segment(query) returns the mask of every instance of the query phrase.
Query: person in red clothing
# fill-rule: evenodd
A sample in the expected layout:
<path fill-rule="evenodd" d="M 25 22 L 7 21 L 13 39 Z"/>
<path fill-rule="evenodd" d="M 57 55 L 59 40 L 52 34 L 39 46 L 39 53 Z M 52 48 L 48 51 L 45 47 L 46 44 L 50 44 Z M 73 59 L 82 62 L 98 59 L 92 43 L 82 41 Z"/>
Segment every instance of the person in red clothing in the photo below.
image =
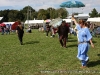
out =
<path fill-rule="evenodd" d="M 68 39 L 69 27 L 69 25 L 68 27 L 65 21 L 62 21 L 62 24 L 58 27 L 58 31 L 59 39 L 61 46 L 66 48 L 66 40 Z"/>

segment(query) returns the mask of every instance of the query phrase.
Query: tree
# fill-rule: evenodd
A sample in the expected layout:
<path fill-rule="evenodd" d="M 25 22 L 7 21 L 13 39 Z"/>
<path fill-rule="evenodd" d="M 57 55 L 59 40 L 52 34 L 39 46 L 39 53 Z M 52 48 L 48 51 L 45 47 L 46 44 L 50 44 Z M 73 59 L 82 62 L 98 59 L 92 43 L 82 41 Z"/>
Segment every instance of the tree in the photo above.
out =
<path fill-rule="evenodd" d="M 91 12 L 90 14 L 89 12 L 90 17 L 98 17 L 98 13 L 96 9 L 94 8 Z"/>
<path fill-rule="evenodd" d="M 8 22 L 9 18 L 8 15 L 10 11 L 8 10 L 10 9 L 2 11 L 2 16 L 3 18 L 0 22 L 0 23 L 4 22 Z"/>
<path fill-rule="evenodd" d="M 62 18 L 66 18 L 68 15 L 68 11 L 66 9 L 62 8 L 61 8 L 57 10 L 58 14 L 58 16 Z"/>
<path fill-rule="evenodd" d="M 20 10 L 16 15 L 16 19 L 19 20 L 23 21 L 25 17 L 24 15 Z"/>
<path fill-rule="evenodd" d="M 100 13 L 99 12 L 98 17 L 100 17 Z"/>
<path fill-rule="evenodd" d="M 32 13 L 32 19 L 37 19 L 38 11 L 37 13 L 36 11 Z"/>
<path fill-rule="evenodd" d="M 16 20 L 17 13 L 20 11 L 16 10 L 10 10 L 10 12 L 8 14 L 8 21 L 12 22 L 10 21 L 16 21 L 17 19 Z"/>
<path fill-rule="evenodd" d="M 51 7 L 47 9 L 48 14 L 48 18 L 51 19 L 53 19 L 57 17 L 56 14 L 56 9 L 55 9 Z"/>
<path fill-rule="evenodd" d="M 46 10 L 42 9 L 41 8 L 38 12 L 37 20 L 38 19 L 43 19 L 43 20 L 47 19 L 48 12 Z"/>
<path fill-rule="evenodd" d="M 25 18 L 24 17 L 24 21 L 27 19 L 31 19 L 29 20 L 33 19 L 33 18 L 32 14 L 33 16 L 34 12 L 36 12 L 35 9 L 34 9 L 30 6 L 26 6 L 21 10 L 19 11 L 22 12 Z M 36 13 L 35 15 L 37 16 Z"/>

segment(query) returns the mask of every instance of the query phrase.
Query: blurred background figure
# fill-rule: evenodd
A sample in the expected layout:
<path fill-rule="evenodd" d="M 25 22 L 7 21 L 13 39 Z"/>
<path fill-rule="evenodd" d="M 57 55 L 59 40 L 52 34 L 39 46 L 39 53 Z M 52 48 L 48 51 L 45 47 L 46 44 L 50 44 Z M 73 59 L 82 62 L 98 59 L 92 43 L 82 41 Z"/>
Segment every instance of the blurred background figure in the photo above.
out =
<path fill-rule="evenodd" d="M 1 26 L 1 30 L 2 34 L 0 35 L 4 35 L 4 26 Z"/>
<path fill-rule="evenodd" d="M 16 29 L 16 33 L 18 34 L 18 37 L 21 45 L 23 45 L 23 40 L 24 28 L 21 23 L 22 22 L 18 21 L 18 25 Z"/>
<path fill-rule="evenodd" d="M 66 42 L 68 38 L 69 28 L 69 26 L 66 26 L 66 22 L 64 21 L 62 21 L 62 23 L 58 28 L 59 41 L 61 45 L 61 46 L 66 48 Z"/>
<path fill-rule="evenodd" d="M 5 30 L 6 35 L 9 34 L 10 34 L 10 29 L 6 27 Z"/>
<path fill-rule="evenodd" d="M 30 25 L 26 32 L 31 33 L 32 33 L 31 29 Z"/>
<path fill-rule="evenodd" d="M 48 23 L 46 26 L 46 37 L 48 37 L 49 32 L 51 32 L 51 25 L 50 27 Z M 51 33 L 50 34 L 51 37 Z"/>

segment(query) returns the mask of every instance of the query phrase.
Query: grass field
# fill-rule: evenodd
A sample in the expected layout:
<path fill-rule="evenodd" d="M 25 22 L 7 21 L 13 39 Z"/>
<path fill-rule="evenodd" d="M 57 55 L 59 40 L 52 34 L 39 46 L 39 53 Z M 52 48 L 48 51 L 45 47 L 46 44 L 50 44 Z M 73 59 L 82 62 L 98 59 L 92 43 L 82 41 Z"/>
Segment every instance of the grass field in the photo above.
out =
<path fill-rule="evenodd" d="M 20 45 L 17 35 L 13 33 L 10 34 L 12 35 L 0 35 L 0 75 L 100 75 L 100 42 L 100 38 L 93 37 L 93 41 L 95 45 L 95 48 L 91 48 L 91 46 L 88 54 L 90 58 L 90 60 L 88 64 L 88 68 L 82 69 L 80 68 L 81 64 L 79 60 L 76 58 L 77 52 L 77 40 L 76 36 L 71 35 L 71 37 L 69 34 L 69 41 L 67 44 L 67 48 L 62 48 L 59 43 L 57 35 L 55 38 L 47 37 L 46 37 L 44 33 L 40 32 L 37 31 L 39 30 L 32 30 L 32 33 L 25 33 L 23 39 L 24 45 Z"/>

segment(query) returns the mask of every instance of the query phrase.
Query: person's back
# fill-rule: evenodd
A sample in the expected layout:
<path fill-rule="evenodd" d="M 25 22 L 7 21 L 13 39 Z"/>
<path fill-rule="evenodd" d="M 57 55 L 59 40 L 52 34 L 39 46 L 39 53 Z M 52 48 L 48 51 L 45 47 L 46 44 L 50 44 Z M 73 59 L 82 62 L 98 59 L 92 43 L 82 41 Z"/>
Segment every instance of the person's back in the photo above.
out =
<path fill-rule="evenodd" d="M 59 35 L 64 35 L 64 36 L 68 35 L 69 29 L 69 27 L 65 25 L 63 27 L 62 25 L 58 27 L 58 31 Z"/>

